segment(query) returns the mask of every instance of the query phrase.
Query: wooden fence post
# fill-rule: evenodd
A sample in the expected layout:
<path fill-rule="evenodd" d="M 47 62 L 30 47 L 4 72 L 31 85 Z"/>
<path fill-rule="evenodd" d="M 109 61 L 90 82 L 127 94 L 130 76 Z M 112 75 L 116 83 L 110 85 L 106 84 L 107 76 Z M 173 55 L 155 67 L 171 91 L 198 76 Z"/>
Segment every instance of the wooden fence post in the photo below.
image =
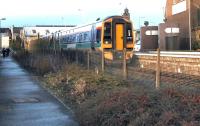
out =
<path fill-rule="evenodd" d="M 78 60 L 78 49 L 75 50 L 76 54 L 75 52 L 76 56 L 76 63 L 77 65 L 79 61 Z"/>
<path fill-rule="evenodd" d="M 123 53 L 123 75 L 124 79 L 127 79 L 127 66 L 126 53 L 126 48 L 124 48 Z"/>
<path fill-rule="evenodd" d="M 102 73 L 104 73 L 105 62 L 104 55 L 104 48 L 102 48 Z"/>
<path fill-rule="evenodd" d="M 160 50 L 158 47 L 157 52 L 157 57 L 156 70 L 156 89 L 159 89 L 160 87 Z"/>
<path fill-rule="evenodd" d="M 90 51 L 88 49 L 87 54 L 87 68 L 89 71 L 90 67 Z"/>

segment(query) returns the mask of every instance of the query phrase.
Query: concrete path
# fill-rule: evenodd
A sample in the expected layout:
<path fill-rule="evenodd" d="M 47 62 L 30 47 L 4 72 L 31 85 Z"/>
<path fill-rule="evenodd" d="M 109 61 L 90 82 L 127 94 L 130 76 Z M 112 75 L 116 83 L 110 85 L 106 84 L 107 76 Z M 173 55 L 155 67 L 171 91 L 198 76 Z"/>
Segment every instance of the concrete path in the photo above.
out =
<path fill-rule="evenodd" d="M 68 110 L 56 99 L 45 90 L 36 82 L 32 80 L 29 74 L 23 69 L 11 58 L 6 58 L 4 59 L 0 58 L 0 126 L 79 126 L 73 119 L 71 115 L 70 110 Z"/>

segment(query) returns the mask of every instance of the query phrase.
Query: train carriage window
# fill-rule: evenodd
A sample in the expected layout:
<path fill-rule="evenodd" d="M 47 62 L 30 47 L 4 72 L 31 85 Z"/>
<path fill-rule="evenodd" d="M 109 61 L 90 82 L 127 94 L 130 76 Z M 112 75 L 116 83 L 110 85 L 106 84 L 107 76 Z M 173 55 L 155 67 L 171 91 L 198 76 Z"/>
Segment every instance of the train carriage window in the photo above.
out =
<path fill-rule="evenodd" d="M 72 35 L 72 42 L 75 43 L 76 36 L 74 35 L 76 34 Z"/>
<path fill-rule="evenodd" d="M 83 38 L 81 33 L 79 37 L 79 42 L 82 42 L 82 38 Z"/>
<path fill-rule="evenodd" d="M 68 34 L 67 39 L 68 44 L 70 42 L 70 38 Z"/>
<path fill-rule="evenodd" d="M 70 34 L 69 39 L 69 43 L 73 42 L 72 41 L 72 36 Z"/>
<path fill-rule="evenodd" d="M 107 43 L 111 43 L 111 23 L 110 22 L 106 22 L 104 25 L 104 42 Z"/>
<path fill-rule="evenodd" d="M 86 31 L 84 34 L 84 41 L 88 41 L 88 33 Z"/>
<path fill-rule="evenodd" d="M 61 40 L 61 42 L 65 42 L 65 37 L 62 37 Z"/>
<path fill-rule="evenodd" d="M 96 40 L 98 44 L 101 40 L 101 29 L 98 29 L 96 33 Z"/>
<path fill-rule="evenodd" d="M 79 42 L 78 38 L 79 40 L 78 36 L 80 35 L 76 34 L 76 43 Z"/>
<path fill-rule="evenodd" d="M 36 30 L 33 29 L 32 32 L 34 35 L 36 32 Z"/>
<path fill-rule="evenodd" d="M 126 25 L 126 34 L 127 42 L 131 42 L 133 40 L 132 31 L 132 25 L 130 23 Z"/>

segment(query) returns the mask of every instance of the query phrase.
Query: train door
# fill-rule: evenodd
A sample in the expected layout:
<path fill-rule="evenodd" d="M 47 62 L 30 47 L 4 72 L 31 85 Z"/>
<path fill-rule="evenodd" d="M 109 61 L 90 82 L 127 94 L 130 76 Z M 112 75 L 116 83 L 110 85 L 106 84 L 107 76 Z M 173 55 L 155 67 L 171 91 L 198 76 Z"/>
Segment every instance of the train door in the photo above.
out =
<path fill-rule="evenodd" d="M 116 41 L 115 46 L 116 44 L 116 50 L 119 50 L 117 51 L 122 50 L 123 50 L 124 38 L 123 40 L 124 36 L 122 35 L 124 35 L 123 31 L 124 27 L 123 29 L 124 25 L 122 24 L 116 24 L 116 29 L 115 27 L 116 31 L 115 34 L 116 32 Z"/>

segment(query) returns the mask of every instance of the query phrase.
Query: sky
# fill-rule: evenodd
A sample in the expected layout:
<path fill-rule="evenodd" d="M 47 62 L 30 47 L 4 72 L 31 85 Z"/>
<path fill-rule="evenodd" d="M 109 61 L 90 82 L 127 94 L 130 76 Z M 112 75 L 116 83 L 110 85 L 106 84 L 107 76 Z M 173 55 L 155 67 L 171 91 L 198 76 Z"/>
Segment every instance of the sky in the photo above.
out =
<path fill-rule="evenodd" d="M 12 25 L 17 26 L 23 26 L 46 25 L 76 25 L 87 24 L 87 22 L 93 22 L 99 17 L 102 19 L 108 16 L 115 15 L 121 15 L 124 11 L 125 8 L 128 8 L 131 16 L 131 19 L 134 24 L 135 28 L 142 26 L 144 21 L 149 21 L 150 25 L 156 25 L 161 22 L 162 22 L 164 13 L 164 8 L 166 0 L 0 0 L 0 18 L 6 18 L 6 20 L 1 22 L 1 27 L 11 27 Z"/>

